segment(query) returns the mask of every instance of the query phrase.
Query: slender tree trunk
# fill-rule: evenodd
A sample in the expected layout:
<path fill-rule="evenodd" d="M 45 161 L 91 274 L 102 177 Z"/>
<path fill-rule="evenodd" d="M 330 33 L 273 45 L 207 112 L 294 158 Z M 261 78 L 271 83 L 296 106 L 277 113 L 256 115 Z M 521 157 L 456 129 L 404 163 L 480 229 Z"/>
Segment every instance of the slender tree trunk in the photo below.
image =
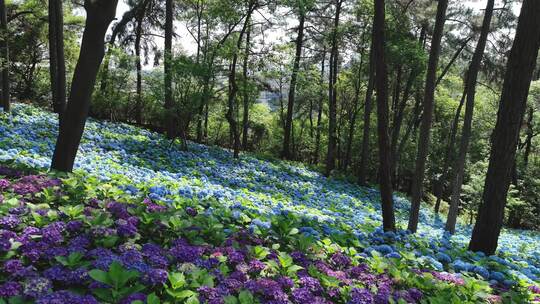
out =
<path fill-rule="evenodd" d="M 427 159 L 429 147 L 430 135 L 433 114 L 435 90 L 436 74 L 442 38 L 446 16 L 446 12 L 448 4 L 448 0 L 439 0 L 438 2 L 436 22 L 432 39 L 426 81 L 423 108 L 423 117 L 420 132 L 420 136 L 416 161 L 415 175 L 413 176 L 411 206 L 408 229 L 413 233 L 417 230 L 420 205 L 423 194 L 423 186 L 425 170 L 425 164 Z"/>
<path fill-rule="evenodd" d="M 136 123 L 140 125 L 142 124 L 142 102 L 143 104 L 142 95 L 142 73 L 141 50 L 142 26 L 145 11 L 144 7 L 139 14 L 137 18 L 137 25 L 135 31 L 135 45 L 136 67 L 136 102 L 135 115 Z"/>
<path fill-rule="evenodd" d="M 532 140 L 534 136 L 533 122 L 534 114 L 534 107 L 530 104 L 529 109 L 527 123 L 527 133 L 525 143 L 525 149 L 523 157 L 523 160 L 524 168 L 527 168 L 529 163 L 529 159 L 532 147 Z"/>
<path fill-rule="evenodd" d="M 246 34 L 246 47 L 244 56 L 243 69 L 243 115 L 242 148 L 244 151 L 248 151 L 249 121 L 249 107 L 250 103 L 248 83 L 248 77 L 249 57 L 251 37 L 251 31 L 252 27 L 253 26 L 249 25 Z"/>
<path fill-rule="evenodd" d="M 324 95 L 324 80 L 325 68 L 326 50 L 325 46 L 322 53 L 321 69 L 320 88 L 320 95 L 319 97 L 316 130 L 315 149 L 313 153 L 313 163 L 318 165 L 319 160 L 321 135 L 322 127 L 322 116 L 325 96 Z"/>
<path fill-rule="evenodd" d="M 469 247 L 471 251 L 481 251 L 489 255 L 493 254 L 497 250 L 498 239 L 504 218 L 504 212 L 510 181 L 510 175 L 515 158 L 519 134 L 524 114 L 526 110 L 526 102 L 540 43 L 540 2 L 536 0 L 524 0 L 522 6 L 514 41 L 508 60 L 497 118 L 497 122 L 492 137 L 491 153 L 485 183 L 482 202 L 473 231 Z"/>
<path fill-rule="evenodd" d="M 464 41 L 460 47 L 454 54 L 451 59 L 445 67 L 438 78 L 437 79 L 435 86 L 438 86 L 439 84 L 445 76 L 467 45 L 468 43 L 472 38 L 471 36 Z"/>
<path fill-rule="evenodd" d="M 2 83 L 2 105 L 4 111 L 9 112 L 10 110 L 10 85 L 9 66 L 10 62 L 9 57 L 9 37 L 7 25 L 6 9 L 5 4 L 5 0 L 0 0 L 0 30 L 1 32 L 0 49 L 2 61 L 1 73 Z"/>
<path fill-rule="evenodd" d="M 388 114 L 388 82 L 387 67 L 385 59 L 385 0 L 375 0 L 375 9 L 373 29 L 373 44 L 376 74 L 377 106 L 379 154 L 380 163 L 379 172 L 381 200 L 383 220 L 383 227 L 385 231 L 395 231 L 395 219 L 393 203 L 393 193 L 391 179 L 391 163 L 390 146 L 388 128 L 389 121 Z"/>
<path fill-rule="evenodd" d="M 461 98 L 452 123 L 450 133 L 448 140 L 444 157 L 442 172 L 438 182 L 437 198 L 436 203 L 434 207 L 434 213 L 439 214 L 442 197 L 444 193 L 446 181 L 449 174 L 449 167 L 455 153 L 453 152 L 457 133 L 458 127 L 463 105 L 464 105 L 466 96 L 467 89 L 465 88 Z"/>
<path fill-rule="evenodd" d="M 173 17 L 174 5 L 173 0 L 166 0 L 165 7 L 166 5 L 165 29 L 164 62 L 164 82 L 165 102 L 164 106 L 165 110 L 165 126 L 167 137 L 172 140 L 175 137 L 174 118 L 174 106 L 172 87 L 172 64 L 173 54 L 172 56 Z"/>
<path fill-rule="evenodd" d="M 234 158 L 239 158 L 240 146 L 240 134 L 238 129 L 238 125 L 236 117 L 237 112 L 236 97 L 238 90 L 238 85 L 236 79 L 236 67 L 238 59 L 238 51 L 241 47 L 244 35 L 250 23 L 252 13 L 255 8 L 255 3 L 250 0 L 248 11 L 242 28 L 239 35 L 236 45 L 236 49 L 233 56 L 229 76 L 229 83 L 228 106 L 228 110 L 226 114 L 226 118 L 229 124 L 230 132 L 230 139 L 231 139 L 234 152 Z"/>
<path fill-rule="evenodd" d="M 340 17 L 343 0 L 336 0 L 336 9 L 334 21 L 334 26 L 332 36 L 332 45 L 330 59 L 329 95 L 329 120 L 328 143 L 328 147 L 326 161 L 325 175 L 329 176 L 335 167 L 338 137 L 337 132 L 337 78 L 339 58 L 338 40 Z"/>
<path fill-rule="evenodd" d="M 364 112 L 364 119 L 362 143 L 360 163 L 359 168 L 358 183 L 361 185 L 366 185 L 367 170 L 367 166 L 369 155 L 369 140 L 371 120 L 372 104 L 372 99 L 374 87 L 375 68 L 374 48 L 372 44 L 370 54 L 369 76 L 365 99 Z"/>
<path fill-rule="evenodd" d="M 299 16 L 299 21 L 298 32 L 296 42 L 296 51 L 295 56 L 289 89 L 288 101 L 286 118 L 286 122 L 284 132 L 284 139 L 283 146 L 282 157 L 286 159 L 290 159 L 291 157 L 290 149 L 291 133 L 293 121 L 293 116 L 295 99 L 297 79 L 299 68 L 302 52 L 304 38 L 305 11 L 300 7 Z"/>
<path fill-rule="evenodd" d="M 65 66 L 63 28 L 63 12 L 62 1 L 58 0 L 49 0 L 49 46 L 50 66 L 51 88 L 53 100 L 53 108 L 54 112 L 60 114 L 64 112 L 66 104 L 66 95 Z"/>
<path fill-rule="evenodd" d="M 67 172 L 72 171 L 75 159 L 88 114 L 91 101 L 91 97 L 99 68 L 103 58 L 105 45 L 104 40 L 106 32 L 116 13 L 117 0 L 85 0 L 84 5 L 86 12 L 86 21 L 82 39 L 80 55 L 75 69 L 68 103 L 64 114 L 60 116 L 60 129 L 52 160 L 51 168 L 57 170 Z"/>
<path fill-rule="evenodd" d="M 358 114 L 359 109 L 358 108 L 360 101 L 360 96 L 361 78 L 363 63 L 363 56 L 361 58 L 357 73 L 357 81 L 355 85 L 355 92 L 354 97 L 353 108 L 349 116 L 349 127 L 347 139 L 345 155 L 343 167 L 343 170 L 347 170 L 351 160 L 352 144 L 354 137 L 354 133 L 356 126 L 356 122 Z"/>
<path fill-rule="evenodd" d="M 452 193 L 450 207 L 445 228 L 445 230 L 452 234 L 455 233 L 455 229 L 459 208 L 460 199 L 467 153 L 472 130 L 472 124 L 477 80 L 490 28 L 494 5 L 495 0 L 488 0 L 486 8 L 481 32 L 477 46 L 467 73 L 467 98 L 466 107 L 458 157 L 456 161 L 454 173 L 455 174 L 452 186 Z"/>

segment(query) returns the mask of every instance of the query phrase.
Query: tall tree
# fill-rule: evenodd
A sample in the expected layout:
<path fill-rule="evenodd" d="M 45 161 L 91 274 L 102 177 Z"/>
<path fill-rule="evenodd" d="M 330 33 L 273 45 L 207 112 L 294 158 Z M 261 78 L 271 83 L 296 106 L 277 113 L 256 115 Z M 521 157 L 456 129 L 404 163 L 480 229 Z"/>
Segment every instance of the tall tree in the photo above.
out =
<path fill-rule="evenodd" d="M 143 98 L 142 93 L 142 72 L 141 49 L 141 41 L 143 33 L 143 25 L 144 19 L 149 2 L 149 0 L 142 0 L 143 2 L 141 9 L 138 12 L 135 18 L 136 23 L 135 32 L 135 44 L 134 46 L 135 50 L 136 70 L 136 95 L 135 118 L 137 124 L 143 124 L 142 117 Z"/>
<path fill-rule="evenodd" d="M 490 157 L 481 204 L 468 248 L 473 251 L 481 251 L 487 254 L 492 254 L 497 250 L 498 239 L 503 222 L 507 196 L 511 178 L 511 172 L 514 165 L 519 134 L 526 108 L 526 103 L 534 68 L 540 46 L 540 2 L 536 0 L 524 0 L 522 6 L 514 41 L 508 60 L 495 128 L 493 132 Z"/>
<path fill-rule="evenodd" d="M 395 231 L 395 219 L 393 203 L 393 194 L 391 178 L 391 162 L 389 133 L 388 84 L 388 77 L 385 52 L 385 0 L 375 0 L 375 11 L 373 25 L 373 34 L 372 38 L 373 44 L 373 58 L 375 61 L 375 82 L 377 93 L 377 113 L 378 123 L 377 121 L 379 152 L 379 162 L 380 188 L 382 209 L 383 221 L 383 227 L 385 231 Z"/>
<path fill-rule="evenodd" d="M 63 8 L 62 0 L 49 0 L 49 51 L 50 63 L 49 67 L 50 71 L 50 78 L 54 112 L 60 114 L 65 110 L 66 102 L 66 72 L 64 52 Z"/>
<path fill-rule="evenodd" d="M 466 158 L 470 140 L 472 128 L 472 123 L 476 90 L 476 84 L 484 53 L 490 28 L 491 21 L 493 13 L 494 5 L 495 0 L 488 0 L 484 15 L 480 36 L 467 73 L 466 96 L 465 114 L 458 156 L 454 168 L 454 178 L 452 186 L 452 191 L 450 207 L 445 228 L 445 230 L 453 234 L 455 231 L 456 222 L 459 210 L 459 205 L 463 181 Z"/>
<path fill-rule="evenodd" d="M 358 182 L 361 186 L 366 184 L 367 171 L 367 167 L 369 155 L 369 139 L 371 119 L 372 105 L 372 99 L 374 87 L 375 69 L 375 60 L 374 56 L 373 45 L 372 44 L 370 52 L 370 60 L 368 81 L 365 99 L 364 112 L 363 127 L 362 144 L 360 160 Z"/>
<path fill-rule="evenodd" d="M 421 202 L 423 194 L 423 186 L 425 170 L 425 166 L 429 149 L 430 134 L 433 115 L 436 75 L 440 50 L 446 16 L 446 12 L 448 4 L 448 0 L 438 0 L 437 13 L 433 35 L 431 43 L 431 48 L 428 63 L 428 67 L 426 75 L 426 81 L 424 94 L 423 113 L 420 131 L 420 135 L 416 160 L 415 172 L 412 185 L 412 194 L 410 214 L 408 228 L 412 232 L 416 232 L 418 224 L 418 220 Z"/>
<path fill-rule="evenodd" d="M 313 163 L 318 165 L 319 160 L 322 125 L 322 118 L 324 103 L 325 96 L 324 81 L 326 64 L 326 46 L 323 46 L 321 64 L 321 70 L 319 88 L 320 86 L 320 95 L 318 99 L 318 110 L 316 128 L 315 144 L 315 148 L 313 154 Z"/>
<path fill-rule="evenodd" d="M 72 171 L 75 159 L 79 145 L 84 129 L 90 106 L 92 93 L 95 83 L 97 74 L 104 55 L 105 44 L 104 39 L 108 28 L 115 16 L 118 0 L 85 0 L 84 5 L 86 16 L 85 28 L 83 34 L 79 58 L 75 69 L 68 101 L 65 112 L 60 117 L 60 123 L 59 132 L 52 160 L 51 168 L 61 171 L 68 172 Z"/>
<path fill-rule="evenodd" d="M 240 133 L 238 129 L 238 123 L 236 119 L 237 109 L 237 102 L 236 97 L 238 90 L 238 85 L 236 77 L 236 68 L 238 60 L 238 53 L 242 45 L 243 38 L 250 24 L 253 11 L 256 9 L 257 4 L 257 0 L 248 0 L 247 9 L 244 19 L 244 23 L 241 29 L 236 42 L 236 48 L 234 51 L 230 68 L 228 80 L 229 80 L 228 105 L 228 109 L 226 113 L 226 118 L 229 124 L 232 145 L 234 152 L 234 158 L 238 158 L 239 156 L 241 142 L 240 141 Z"/>
<path fill-rule="evenodd" d="M 165 100 L 164 104 L 165 112 L 165 127 L 168 139 L 171 139 L 175 137 L 174 127 L 173 110 L 172 76 L 172 58 L 173 24 L 173 13 L 174 7 L 173 0 L 166 0 L 165 38 L 164 47 L 164 84 Z"/>
<path fill-rule="evenodd" d="M 249 56 L 251 44 L 251 37 L 252 27 L 251 23 L 248 27 L 246 35 L 245 52 L 243 61 L 243 70 L 242 74 L 243 80 L 242 84 L 243 86 L 242 90 L 243 92 L 243 119 L 242 126 L 243 124 L 242 137 L 242 148 L 244 151 L 248 150 L 249 116 L 249 108 L 250 102 L 248 74 L 249 66 Z"/>
<path fill-rule="evenodd" d="M 329 122 L 328 141 L 328 146 L 326 160 L 325 174 L 329 176 L 334 168 L 336 159 L 338 138 L 337 133 L 337 78 L 339 58 L 339 26 L 343 0 L 335 0 L 335 9 L 334 22 L 331 37 L 331 48 L 329 66 L 330 73 L 329 74 L 329 109 L 328 118 Z"/>
<path fill-rule="evenodd" d="M 296 48 L 289 89 L 287 109 L 283 146 L 282 157 L 286 159 L 291 159 L 291 153 L 290 148 L 291 136 L 293 121 L 293 116 L 297 81 L 304 39 L 304 31 L 306 15 L 306 9 L 304 1 L 298 1 L 297 5 L 299 25 L 297 31 L 298 31 L 295 44 Z"/>
<path fill-rule="evenodd" d="M 0 0 L 0 48 L 2 63 L 1 61 L 2 95 L 2 104 L 4 111 L 9 112 L 10 110 L 10 88 L 9 65 L 9 36 L 8 32 L 6 11 L 5 0 Z"/>

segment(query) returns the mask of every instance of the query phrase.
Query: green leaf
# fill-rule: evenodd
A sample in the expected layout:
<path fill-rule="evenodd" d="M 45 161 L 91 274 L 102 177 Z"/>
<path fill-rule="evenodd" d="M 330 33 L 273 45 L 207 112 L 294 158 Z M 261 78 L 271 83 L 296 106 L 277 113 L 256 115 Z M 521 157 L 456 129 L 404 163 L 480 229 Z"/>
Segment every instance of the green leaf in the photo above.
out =
<path fill-rule="evenodd" d="M 147 300 L 147 304 L 160 304 L 160 300 L 159 299 L 155 294 L 156 293 L 150 293 L 152 294 L 148 295 Z"/>
<path fill-rule="evenodd" d="M 89 276 L 93 279 L 97 281 L 108 285 L 112 285 L 108 277 L 108 273 L 98 269 L 94 269 L 94 270 L 89 271 Z"/>
<path fill-rule="evenodd" d="M 253 296 L 249 291 L 245 290 L 244 290 L 240 292 L 238 298 L 241 304 L 249 304 L 254 303 Z"/>
<path fill-rule="evenodd" d="M 200 303 L 196 295 L 194 295 L 187 299 L 186 304 L 198 304 Z"/>

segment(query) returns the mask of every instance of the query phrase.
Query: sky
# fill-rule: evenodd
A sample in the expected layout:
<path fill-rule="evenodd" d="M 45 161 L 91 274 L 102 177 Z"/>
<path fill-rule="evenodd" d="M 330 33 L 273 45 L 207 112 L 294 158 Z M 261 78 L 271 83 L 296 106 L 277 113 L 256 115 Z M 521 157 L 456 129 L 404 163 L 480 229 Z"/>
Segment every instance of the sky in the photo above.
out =
<path fill-rule="evenodd" d="M 178 22 L 175 25 L 175 33 L 181 38 L 176 40 L 176 44 L 175 46 L 180 48 L 189 54 L 194 54 L 196 51 L 196 43 L 186 29 L 185 24 Z M 488 0 L 450 0 L 456 3 L 463 3 L 479 12 L 486 6 Z M 284 29 L 280 29 L 276 31 L 265 31 L 265 42 L 274 41 L 284 36 Z M 117 8 L 116 17 L 119 20 L 129 7 L 124 0 L 120 0 Z M 514 12 L 518 15 L 521 4 L 513 5 Z M 163 39 L 157 37 L 155 43 L 159 46 L 163 45 Z M 502 0 L 496 0 L 495 7 L 499 7 L 502 6 Z M 178 41 L 182 41 L 179 46 Z M 294 27 L 294 24 L 290 25 Z"/>

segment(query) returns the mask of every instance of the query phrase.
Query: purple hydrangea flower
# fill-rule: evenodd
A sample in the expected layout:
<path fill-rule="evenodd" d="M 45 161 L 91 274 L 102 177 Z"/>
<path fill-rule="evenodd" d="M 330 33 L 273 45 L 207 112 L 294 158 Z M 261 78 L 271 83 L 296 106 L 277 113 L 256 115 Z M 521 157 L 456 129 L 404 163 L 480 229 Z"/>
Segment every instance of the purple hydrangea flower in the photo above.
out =
<path fill-rule="evenodd" d="M 78 295 L 73 293 L 69 291 L 57 291 L 39 298 L 36 302 L 36 304 L 71 304 L 75 303 L 80 304 L 96 304 L 100 303 L 92 296 L 88 295 Z"/>
<path fill-rule="evenodd" d="M 130 304 L 133 302 L 138 301 L 142 301 L 144 304 L 146 300 L 146 295 L 145 295 L 141 293 L 135 293 L 126 297 L 120 301 L 120 304 Z"/>
<path fill-rule="evenodd" d="M 21 221 L 16 215 L 10 214 L 0 218 L 0 227 L 11 230 L 16 228 L 21 222 Z"/>
<path fill-rule="evenodd" d="M 41 277 L 34 277 L 36 278 L 31 278 L 26 281 L 23 285 L 23 294 L 28 297 L 33 298 L 39 298 L 49 293 L 52 287 L 52 283 L 49 279 Z"/>
<path fill-rule="evenodd" d="M 0 285 L 0 298 L 7 298 L 15 296 L 20 295 L 22 289 L 20 284 L 16 282 L 7 282 L 5 283 Z"/>
<path fill-rule="evenodd" d="M 349 304 L 371 304 L 375 302 L 374 297 L 369 290 L 362 288 L 355 288 L 351 291 L 350 295 L 350 299 Z"/>

